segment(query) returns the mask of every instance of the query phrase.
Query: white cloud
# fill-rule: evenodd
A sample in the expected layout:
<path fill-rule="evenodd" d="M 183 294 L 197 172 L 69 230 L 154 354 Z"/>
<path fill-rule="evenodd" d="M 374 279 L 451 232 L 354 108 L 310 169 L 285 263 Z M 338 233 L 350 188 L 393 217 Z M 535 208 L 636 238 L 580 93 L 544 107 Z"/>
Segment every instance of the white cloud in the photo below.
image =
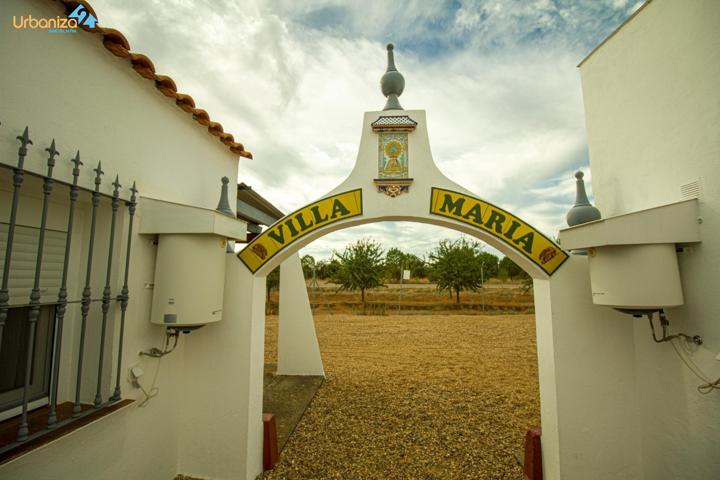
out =
<path fill-rule="evenodd" d="M 581 92 L 575 63 L 627 14 L 627 2 L 618 0 L 567 2 L 462 1 L 453 11 L 443 2 L 383 2 L 297 1 L 245 2 L 132 0 L 126 2 L 92 1 L 103 26 L 117 27 L 127 35 L 133 50 L 150 56 L 158 72 L 173 76 L 180 91 L 188 93 L 256 156 L 253 161 L 241 160 L 239 177 L 287 213 L 322 195 L 342 181 L 350 171 L 356 155 L 363 111 L 380 109 L 384 103 L 377 84 L 385 68 L 384 42 L 396 41 L 396 63 L 406 79 L 406 91 L 400 101 L 405 107 L 427 109 L 431 145 L 438 165 L 450 177 L 489 200 L 518 214 L 553 237 L 574 199 L 574 169 L 587 164 Z M 426 225 L 398 223 L 368 225 L 331 234 L 304 249 L 321 258 L 363 236 L 372 236 L 388 247 L 396 243 L 415 253 L 424 253 L 440 238 L 457 236 L 451 232 Z"/>

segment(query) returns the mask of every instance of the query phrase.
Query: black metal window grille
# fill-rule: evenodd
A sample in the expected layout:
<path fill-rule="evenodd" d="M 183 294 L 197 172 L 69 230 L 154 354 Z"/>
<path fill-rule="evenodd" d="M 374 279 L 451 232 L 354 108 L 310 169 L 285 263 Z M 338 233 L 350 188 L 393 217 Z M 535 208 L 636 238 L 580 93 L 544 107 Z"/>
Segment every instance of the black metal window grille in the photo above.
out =
<path fill-rule="evenodd" d="M 77 185 L 83 164 L 79 152 L 69 161 L 73 166 L 71 183 L 53 178 L 53 171 L 59 154 L 53 141 L 47 149 L 47 169 L 44 175 L 25 170 L 24 164 L 31 141 L 28 127 L 16 138 L 20 143 L 17 160 L 14 164 L 0 159 L 0 167 L 12 171 L 12 193 L 9 217 L 0 221 L 4 224 L 0 230 L 0 271 L 2 275 L 0 285 L 0 411 L 13 406 L 21 410 L 16 442 L 0 447 L 0 455 L 59 427 L 121 401 L 120 381 L 125 318 L 129 297 L 128 281 L 133 224 L 138 192 L 133 183 L 127 200 L 120 199 L 121 184 L 117 175 L 112 183 L 113 190 L 111 195 L 100 192 L 104 173 L 99 162 L 94 170 L 94 190 Z M 26 175 L 38 177 L 42 180 L 42 208 L 39 229 L 18 224 L 18 209 L 24 198 L 21 194 Z M 68 305 L 76 303 L 80 306 L 80 334 L 77 349 L 71 353 L 77 362 L 76 372 L 60 365 L 65 317 Z M 111 302 L 120 306 L 116 372 L 110 372 L 104 367 L 107 362 L 106 339 Z M 72 418 L 57 419 L 58 383 L 60 375 L 74 375 L 74 401 Z M 49 230 L 47 219 L 50 200 L 53 195 L 65 195 L 69 201 L 66 233 Z M 89 238 L 74 239 L 72 235 L 78 198 L 83 192 L 91 198 Z M 28 413 L 31 401 L 44 396 L 48 398 L 47 426 L 44 430 L 29 432 Z M 83 369 L 89 362 L 97 362 L 96 393 L 92 408 L 84 409 L 80 402 L 84 382 Z M 107 245 L 96 245 L 98 211 L 103 203 L 109 204 L 111 212 Z M 112 292 L 111 280 L 114 255 L 124 255 L 123 285 L 119 292 Z M 128 229 L 125 249 L 120 253 L 115 243 L 117 218 L 126 214 Z M 88 317 L 92 308 L 98 308 L 101 315 L 98 339 L 88 336 Z M 71 258 L 72 242 L 85 242 L 86 259 Z M 68 299 L 69 283 L 83 281 L 82 296 L 76 299 Z M 70 262 L 85 262 L 79 280 L 68 278 Z M 104 287 L 100 293 L 92 286 L 92 275 L 97 269 L 104 273 Z M 110 377 L 115 384 L 113 392 L 108 398 L 103 398 L 102 382 Z M 107 248 L 107 262 L 94 262 L 94 250 Z M 91 359 L 87 353 L 92 341 L 99 352 Z M 25 304 L 18 304 L 16 300 L 21 293 L 28 295 Z M 50 289 L 56 294 L 51 301 L 46 300 Z M 34 250 L 28 247 L 34 239 L 36 243 Z"/>
<path fill-rule="evenodd" d="M 16 307 L 9 309 L 0 349 L 0 412 L 10 411 L 22 405 L 23 391 L 25 383 L 25 373 L 27 366 L 27 358 L 28 338 L 30 329 L 27 320 L 29 312 L 29 307 Z M 40 313 L 36 326 L 33 361 L 31 367 L 28 401 L 32 402 L 49 397 L 50 377 L 55 310 L 54 305 L 45 305 L 40 307 Z"/>

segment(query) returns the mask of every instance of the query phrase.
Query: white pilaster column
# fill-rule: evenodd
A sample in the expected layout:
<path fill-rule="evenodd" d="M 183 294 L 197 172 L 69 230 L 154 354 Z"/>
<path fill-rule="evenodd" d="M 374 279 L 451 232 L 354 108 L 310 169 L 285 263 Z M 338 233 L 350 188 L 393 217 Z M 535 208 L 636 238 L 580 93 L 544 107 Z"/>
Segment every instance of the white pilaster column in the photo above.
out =
<path fill-rule="evenodd" d="M 262 471 L 263 430 L 262 417 L 264 349 L 265 297 L 265 277 L 254 277 L 235 255 L 229 253 L 227 260 L 222 320 L 191 333 L 182 339 L 185 344 L 185 385 L 183 398 L 176 399 L 183 403 L 181 435 L 178 457 L 179 472 L 191 476 L 219 479 L 255 479 Z"/>
<path fill-rule="evenodd" d="M 603 306 L 593 305 L 586 257 L 571 255 L 564 265 L 548 280 L 534 280 L 542 426 L 542 443 L 544 478 L 559 480 L 585 478 L 616 480 L 642 478 L 641 451 L 634 360 L 633 326 L 636 319 Z"/>
<path fill-rule="evenodd" d="M 278 332 L 278 356 L 277 375 L 315 375 L 324 376 L 324 371 L 311 310 L 299 255 L 296 253 L 283 262 L 280 267 L 279 319 Z"/>

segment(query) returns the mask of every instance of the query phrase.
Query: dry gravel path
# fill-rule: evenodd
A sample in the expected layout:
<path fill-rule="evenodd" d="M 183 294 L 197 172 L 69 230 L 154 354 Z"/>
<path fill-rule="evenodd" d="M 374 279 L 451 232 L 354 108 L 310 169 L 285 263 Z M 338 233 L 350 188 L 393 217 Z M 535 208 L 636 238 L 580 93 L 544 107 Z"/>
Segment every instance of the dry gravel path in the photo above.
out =
<path fill-rule="evenodd" d="M 534 321 L 532 315 L 494 315 L 351 316 L 353 315 L 316 315 L 316 325 L 327 377 L 287 444 L 277 467 L 264 476 L 268 479 L 512 479 L 522 479 L 522 474 L 513 457 L 521 448 L 525 430 L 540 423 Z M 267 363 L 275 363 L 277 317 L 269 317 L 266 350 Z"/>

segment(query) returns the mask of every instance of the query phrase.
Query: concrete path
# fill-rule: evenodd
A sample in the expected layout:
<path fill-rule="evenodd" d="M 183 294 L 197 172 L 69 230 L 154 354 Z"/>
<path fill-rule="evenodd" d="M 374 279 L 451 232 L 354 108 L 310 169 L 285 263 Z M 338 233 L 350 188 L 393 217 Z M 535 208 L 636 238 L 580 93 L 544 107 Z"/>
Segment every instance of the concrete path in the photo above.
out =
<path fill-rule="evenodd" d="M 278 376 L 266 371 L 264 379 L 263 413 L 270 413 L 275 414 L 278 437 L 279 450 L 282 451 L 287 441 L 324 380 L 322 376 Z M 271 367 L 266 370 L 275 370 Z"/>

